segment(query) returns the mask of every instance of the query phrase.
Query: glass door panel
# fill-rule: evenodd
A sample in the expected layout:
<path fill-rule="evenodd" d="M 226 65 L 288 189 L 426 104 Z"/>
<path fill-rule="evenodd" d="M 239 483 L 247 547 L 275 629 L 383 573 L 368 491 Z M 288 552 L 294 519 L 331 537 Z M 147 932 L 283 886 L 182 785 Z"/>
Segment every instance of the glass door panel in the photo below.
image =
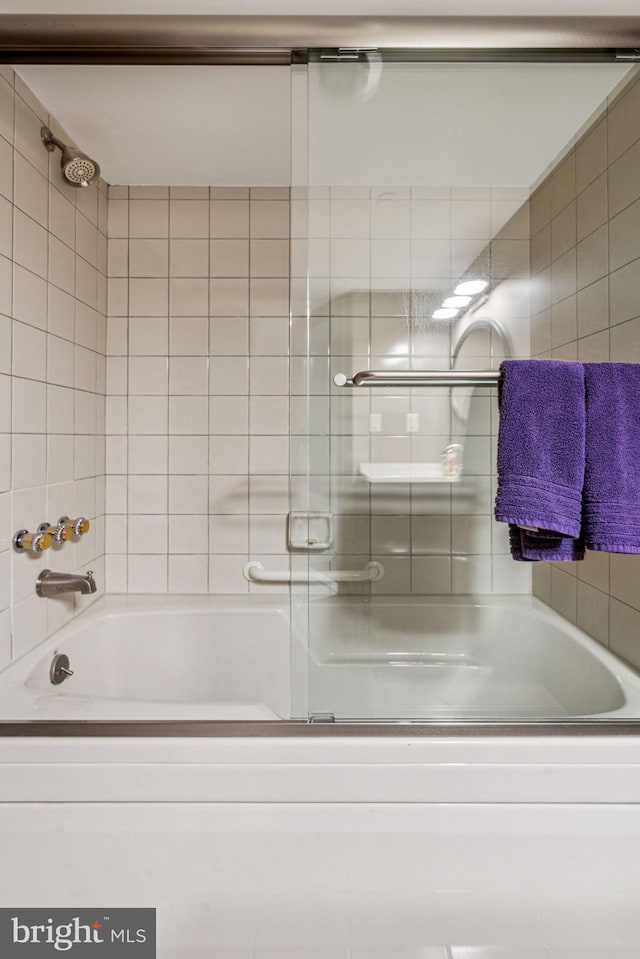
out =
<path fill-rule="evenodd" d="M 493 521 L 497 420 L 496 386 L 433 384 L 362 385 L 358 372 L 497 370 L 502 358 L 573 357 L 577 332 L 562 334 L 576 318 L 576 135 L 597 124 L 610 96 L 630 67 L 617 64 L 463 63 L 400 63 L 362 54 L 357 62 L 328 62 L 311 57 L 293 118 L 299 151 L 292 197 L 292 304 L 295 425 L 293 479 L 300 511 L 308 511 L 308 546 L 295 560 L 310 580 L 292 600 L 306 654 L 308 713 L 322 719 L 554 718 L 576 708 L 535 658 L 536 639 L 526 648 L 514 644 L 540 633 L 540 612 L 532 596 L 532 564 L 511 561 L 506 527 Z"/>

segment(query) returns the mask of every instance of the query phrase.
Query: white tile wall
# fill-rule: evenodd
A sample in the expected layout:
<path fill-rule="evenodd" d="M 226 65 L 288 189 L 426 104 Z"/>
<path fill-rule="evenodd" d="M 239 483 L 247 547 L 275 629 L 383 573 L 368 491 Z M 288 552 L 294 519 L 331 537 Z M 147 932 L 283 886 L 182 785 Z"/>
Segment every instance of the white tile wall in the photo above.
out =
<path fill-rule="evenodd" d="M 638 221 L 640 206 L 640 116 L 637 109 L 640 81 L 635 73 L 627 85 L 531 197 L 532 271 L 536 292 L 532 314 L 532 355 L 591 361 L 640 361 L 640 257 Z M 640 609 L 637 587 L 640 565 L 639 556 L 587 552 L 585 562 L 542 565 L 534 572 L 534 594 L 630 662 L 640 668 L 640 639 L 637 632 Z M 562 246 L 554 246 L 554 236 L 563 238 Z"/>
<path fill-rule="evenodd" d="M 330 375 L 339 370 L 366 366 L 449 365 L 450 331 L 413 315 L 411 332 L 405 314 L 407 303 L 429 312 L 457 278 L 452 269 L 511 275 L 523 267 L 513 251 L 528 238 L 528 211 L 519 192 L 402 190 L 390 201 L 388 188 L 315 190 L 312 202 L 281 189 L 111 188 L 109 196 L 109 277 L 107 445 L 108 585 L 113 589 L 142 590 L 156 574 L 155 591 L 247 591 L 241 570 L 250 554 L 275 568 L 288 562 L 286 543 L 290 464 L 295 488 L 301 490 L 309 458 L 314 475 L 310 498 L 317 508 L 331 508 L 337 516 L 334 564 L 360 564 L 374 555 L 384 559 L 388 573 L 378 592 L 503 590 L 504 580 L 491 534 L 491 402 L 487 396 L 473 399 L 467 432 L 465 480 L 452 491 L 402 487 L 372 491 L 354 475 L 363 460 L 437 459 L 454 431 L 448 395 L 343 395 L 330 386 Z M 520 332 L 521 349 L 528 352 L 528 302 L 519 288 L 495 302 Z M 307 358 L 306 297 L 297 293 L 310 262 L 311 356 Z M 472 365 L 487 365 L 492 344 L 486 336 L 473 339 Z M 289 318 L 290 211 L 293 217 L 293 326 Z M 382 415 L 382 433 L 369 435 L 369 412 Z M 509 590 L 527 591 L 528 579 L 510 574 Z M 407 413 L 418 413 L 418 433 L 406 434 Z"/>
<path fill-rule="evenodd" d="M 463 276 L 488 278 L 492 296 L 484 311 L 506 325 L 518 355 L 529 356 L 529 211 L 527 190 L 316 187 L 308 194 L 299 189 L 292 192 L 292 325 L 291 392 L 292 471 L 303 476 L 307 467 L 305 428 L 309 389 L 311 496 L 316 508 L 331 510 L 335 518 L 335 566 L 361 565 L 372 557 L 383 562 L 387 575 L 371 589 L 376 593 L 438 593 L 529 592 L 531 570 L 505 563 L 505 542 L 494 532 L 492 481 L 495 459 L 491 438 L 497 427 L 496 397 L 476 390 L 464 426 L 453 412 L 450 394 L 439 389 L 348 391 L 332 386 L 332 375 L 366 369 L 449 368 L 453 343 L 462 328 L 430 317 Z M 361 462 L 439 462 L 443 447 L 456 439 L 464 443 L 464 478 L 459 484 L 370 486 L 357 475 Z M 501 357 L 497 345 L 484 331 L 471 335 L 457 364 L 461 367 L 490 367 Z M 297 509 L 306 508 L 306 490 L 294 482 Z M 306 299 L 311 301 L 312 318 L 307 342 Z M 254 368 L 254 377 L 268 376 L 267 365 Z"/>
<path fill-rule="evenodd" d="M 68 571 L 94 569 L 100 593 L 104 587 L 105 354 L 106 344 L 107 188 L 103 182 L 87 190 L 72 189 L 60 177 L 59 154 L 48 154 L 41 143 L 40 128 L 45 121 L 64 139 L 68 138 L 8 67 L 0 80 L 0 669 L 39 643 L 87 605 L 87 599 L 42 600 L 35 595 L 35 581 L 40 570 L 46 567 Z M 35 529 L 43 520 L 55 523 L 61 514 L 87 516 L 92 522 L 91 531 L 82 539 L 36 556 L 15 553 L 11 546 L 12 534 L 19 528 Z"/>
<path fill-rule="evenodd" d="M 288 509 L 289 193 L 280 189 L 137 188 L 111 187 L 109 203 L 109 277 L 107 446 L 108 588 L 164 592 L 246 592 L 249 587 L 241 574 L 251 546 L 286 560 L 285 528 Z M 259 491 L 251 494 L 249 478 L 259 475 L 268 487 L 280 490 L 276 513 Z"/>

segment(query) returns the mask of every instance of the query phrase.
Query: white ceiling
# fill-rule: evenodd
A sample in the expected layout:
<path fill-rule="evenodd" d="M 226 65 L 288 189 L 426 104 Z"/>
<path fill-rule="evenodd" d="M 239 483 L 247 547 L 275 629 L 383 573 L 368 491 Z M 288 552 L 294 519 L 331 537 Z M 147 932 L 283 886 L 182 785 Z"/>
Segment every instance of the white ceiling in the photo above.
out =
<path fill-rule="evenodd" d="M 316 184 L 530 187 L 630 68 L 619 64 L 390 64 L 385 64 L 379 78 L 357 65 L 312 65 L 309 74 L 309 182 Z M 107 183 L 138 185 L 288 185 L 291 181 L 291 74 L 288 67 L 22 65 L 17 71 L 79 147 L 99 162 Z M 296 144 L 308 135 L 304 124 L 296 122 Z M 306 167 L 296 181 L 306 183 Z"/>
<path fill-rule="evenodd" d="M 367 94 L 367 75 L 360 65 L 310 65 L 309 179 L 312 184 L 376 184 L 493 187 L 529 187 L 537 180 L 631 68 L 622 64 L 550 64 L 514 63 L 420 64 L 385 63 L 374 91 Z"/>
<path fill-rule="evenodd" d="M 425 0 L 321 0 L 0 0 L 0 13 L 39 14 L 96 14 L 255 15 L 303 15 L 440 16 L 546 16 L 639 16 L 638 0 L 524 0 L 455 0 L 430 0 L 427 11 Z"/>
<path fill-rule="evenodd" d="M 290 71 L 289 67 L 157 66 L 96 66 L 22 65 L 15 68 L 30 88 L 83 151 L 96 159 L 107 182 L 114 184 L 149 185 L 288 185 L 290 181 Z"/>

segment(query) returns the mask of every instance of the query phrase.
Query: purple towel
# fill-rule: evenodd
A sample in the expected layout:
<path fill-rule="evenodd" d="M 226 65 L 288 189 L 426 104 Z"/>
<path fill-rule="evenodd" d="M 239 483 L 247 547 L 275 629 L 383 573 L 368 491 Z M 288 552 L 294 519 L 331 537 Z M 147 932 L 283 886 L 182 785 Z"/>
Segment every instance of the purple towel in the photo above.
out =
<path fill-rule="evenodd" d="M 640 364 L 603 362 L 585 364 L 586 421 L 587 425 L 585 481 L 583 499 L 583 521 L 586 545 L 591 550 L 640 554 Z"/>
<path fill-rule="evenodd" d="M 513 558 L 517 560 L 580 560 L 584 554 L 581 538 L 582 491 L 585 467 L 585 418 L 584 373 L 582 364 L 555 360 L 509 360 L 502 363 L 498 395 L 500 414 L 498 445 L 498 485 L 495 507 L 496 520 L 510 524 L 510 542 Z M 534 531 L 520 530 L 521 526 L 534 527 Z"/>
<path fill-rule="evenodd" d="M 557 561 L 576 561 L 584 559 L 585 544 L 582 537 L 574 538 L 561 536 L 549 530 L 541 529 L 536 532 L 522 529 L 514 524 L 509 524 L 509 535 L 510 549 L 513 559 L 520 561 L 552 560 Z"/>

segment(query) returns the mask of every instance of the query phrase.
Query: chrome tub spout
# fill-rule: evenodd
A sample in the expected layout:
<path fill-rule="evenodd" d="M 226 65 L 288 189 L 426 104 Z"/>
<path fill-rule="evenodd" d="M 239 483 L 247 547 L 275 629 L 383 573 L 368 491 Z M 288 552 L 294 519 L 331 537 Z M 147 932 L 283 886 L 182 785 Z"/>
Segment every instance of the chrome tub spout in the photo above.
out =
<path fill-rule="evenodd" d="M 78 592 L 82 594 L 91 594 L 96 592 L 96 584 L 91 570 L 84 574 L 67 574 L 45 569 L 39 575 L 36 584 L 37 595 L 41 597 L 48 597 L 73 592 Z"/>

